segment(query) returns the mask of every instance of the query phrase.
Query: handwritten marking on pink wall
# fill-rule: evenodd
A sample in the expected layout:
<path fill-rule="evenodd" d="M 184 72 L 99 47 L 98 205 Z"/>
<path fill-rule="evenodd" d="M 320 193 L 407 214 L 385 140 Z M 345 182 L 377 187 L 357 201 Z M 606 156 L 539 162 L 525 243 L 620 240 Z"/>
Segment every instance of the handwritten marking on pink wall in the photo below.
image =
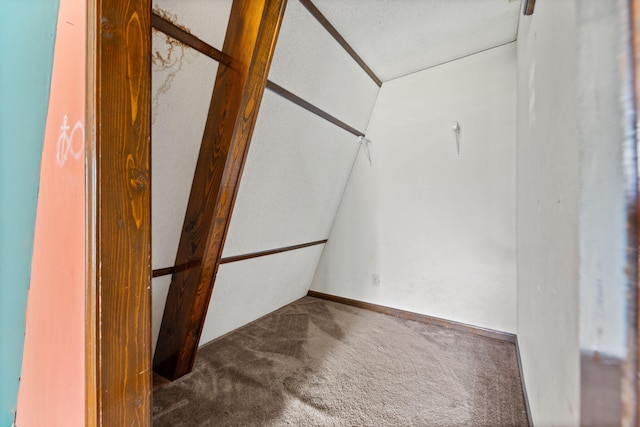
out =
<path fill-rule="evenodd" d="M 69 133 L 70 126 L 68 124 L 68 117 L 65 113 L 60 130 L 60 134 L 58 138 L 56 157 L 58 164 L 61 168 L 66 162 L 70 154 L 75 160 L 81 159 L 84 152 L 84 142 L 85 136 L 83 122 L 77 121 Z"/>

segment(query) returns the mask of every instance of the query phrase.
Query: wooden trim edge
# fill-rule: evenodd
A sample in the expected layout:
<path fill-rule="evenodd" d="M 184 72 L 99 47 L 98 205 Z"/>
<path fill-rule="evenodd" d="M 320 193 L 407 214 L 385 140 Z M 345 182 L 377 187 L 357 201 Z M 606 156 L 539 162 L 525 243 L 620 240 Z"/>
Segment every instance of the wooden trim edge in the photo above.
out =
<path fill-rule="evenodd" d="M 174 266 L 170 266 L 172 267 L 168 267 L 156 269 L 155 268 L 152 272 L 152 278 L 156 278 L 176 273 L 176 267 Z"/>
<path fill-rule="evenodd" d="M 219 264 L 222 264 L 240 261 L 249 259 L 271 255 L 294 250 L 305 248 L 317 245 L 325 244 L 328 241 L 325 239 L 312 242 L 290 246 L 269 250 L 256 252 L 234 256 L 226 257 L 220 259 Z"/>
<path fill-rule="evenodd" d="M 450 329 L 452 329 L 477 335 L 500 340 L 515 344 L 517 340 L 515 334 L 489 329 L 454 321 L 417 313 L 389 307 L 365 302 L 309 290 L 307 296 L 323 299 L 339 303 L 369 310 L 409 320 L 417 321 L 422 323 L 435 325 Z"/>
<path fill-rule="evenodd" d="M 152 278 L 154 278 L 181 272 L 199 265 L 200 263 L 196 261 L 191 261 L 193 262 L 189 262 L 181 264 L 163 268 L 152 270 Z"/>
<path fill-rule="evenodd" d="M 294 94 L 284 88 L 269 80 L 267 80 L 266 88 L 310 112 L 351 133 L 356 136 L 365 136 L 365 134 L 358 130 L 352 127 L 333 116 Z"/>
<path fill-rule="evenodd" d="M 178 41 L 217 61 L 223 65 L 230 66 L 233 60 L 226 54 L 203 41 L 194 35 L 186 31 L 175 24 L 154 12 L 151 13 L 151 24 L 153 28 Z"/>
<path fill-rule="evenodd" d="M 85 187 L 86 207 L 85 278 L 86 282 L 85 307 L 85 427 L 98 427 L 100 412 L 98 394 L 99 382 L 98 333 L 99 321 L 97 307 L 97 288 L 96 267 L 97 229 L 96 225 L 98 216 L 97 201 L 97 181 L 96 172 L 93 166 L 97 164 L 95 143 L 96 139 L 96 120 L 94 113 L 97 107 L 95 97 L 91 95 L 97 86 L 97 66 L 95 58 L 99 52 L 97 44 L 99 33 L 97 22 L 98 6 L 96 0 L 91 0 L 86 2 L 87 12 L 85 63 L 86 72 L 85 115 Z"/>
<path fill-rule="evenodd" d="M 327 239 L 312 242 L 273 249 L 262 251 L 221 258 L 219 264 L 235 262 L 260 257 L 271 255 L 318 245 L 325 244 Z M 153 270 L 152 277 L 154 278 L 172 274 L 186 269 L 192 267 L 192 265 L 184 264 L 179 266 L 172 266 Z"/>
<path fill-rule="evenodd" d="M 355 61 L 362 69 L 375 83 L 378 87 L 382 87 L 382 82 L 359 55 L 355 51 L 341 35 L 337 30 L 310 0 L 300 0 L 300 2 L 311 14 L 325 29 Z"/>
<path fill-rule="evenodd" d="M 527 390 L 525 382 L 524 372 L 521 358 L 521 354 L 519 346 L 519 341 L 516 335 L 515 343 L 518 368 L 521 382 L 521 386 L 523 394 L 525 409 L 529 426 L 530 427 L 534 427 L 529 401 Z"/>

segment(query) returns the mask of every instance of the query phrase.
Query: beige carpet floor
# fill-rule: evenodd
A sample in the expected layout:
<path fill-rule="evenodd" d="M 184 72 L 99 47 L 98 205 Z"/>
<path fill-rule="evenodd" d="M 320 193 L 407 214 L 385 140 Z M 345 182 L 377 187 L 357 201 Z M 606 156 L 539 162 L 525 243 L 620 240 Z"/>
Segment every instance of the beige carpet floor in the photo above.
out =
<path fill-rule="evenodd" d="M 153 422 L 155 427 L 206 426 L 528 426 L 514 344 L 403 319 L 310 297 L 305 297 L 200 349 L 193 372 L 173 382 L 154 389 Z"/>

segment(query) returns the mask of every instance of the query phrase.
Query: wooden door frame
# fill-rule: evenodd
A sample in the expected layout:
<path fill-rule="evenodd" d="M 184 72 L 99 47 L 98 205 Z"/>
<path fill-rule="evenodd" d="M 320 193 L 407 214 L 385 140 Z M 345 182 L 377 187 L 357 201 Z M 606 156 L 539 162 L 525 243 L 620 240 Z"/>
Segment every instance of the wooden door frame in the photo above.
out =
<path fill-rule="evenodd" d="M 86 319 L 86 426 L 147 426 L 151 424 L 152 373 L 151 368 L 151 216 L 150 160 L 151 58 L 150 1 L 89 0 L 87 4 L 87 24 L 86 185 L 87 190 Z"/>

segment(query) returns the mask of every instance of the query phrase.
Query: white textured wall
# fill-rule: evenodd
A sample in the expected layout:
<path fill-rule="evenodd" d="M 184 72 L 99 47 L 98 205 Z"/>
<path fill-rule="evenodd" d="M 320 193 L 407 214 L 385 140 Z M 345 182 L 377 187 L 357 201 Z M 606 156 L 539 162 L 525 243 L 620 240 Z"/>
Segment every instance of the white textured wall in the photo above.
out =
<path fill-rule="evenodd" d="M 221 265 L 218 272 L 209 310 L 201 338 L 201 345 L 278 309 L 306 295 L 312 275 L 324 246 L 319 245 L 292 251 Z"/>
<path fill-rule="evenodd" d="M 251 143 L 222 257 L 244 254 L 321 240 L 327 237 L 346 182 L 358 149 L 357 137 L 267 90 L 264 95 L 259 116 Z"/>
<path fill-rule="evenodd" d="M 526 386 L 533 420 L 536 425 L 577 425 L 579 418 L 579 220 L 579 150 L 577 116 L 577 70 L 575 0 L 556 1 L 537 1 L 533 17 L 522 16 L 520 20 L 518 47 L 518 139 L 517 162 L 518 290 L 518 336 Z"/>
<path fill-rule="evenodd" d="M 385 83 L 377 99 L 367 133 L 372 140 L 372 167 L 360 151 L 312 284 L 313 290 L 508 332 L 516 331 L 515 206 L 515 121 L 516 47 L 513 43 Z M 458 120 L 461 126 L 461 158 L 457 159 L 453 125 Z M 373 285 L 372 274 L 379 274 L 380 286 Z"/>
<path fill-rule="evenodd" d="M 178 24 L 208 44 L 220 50 L 222 49 L 227 27 L 230 12 L 233 0 L 190 0 L 186 1 L 176 0 L 153 0 L 153 11 L 167 17 L 173 22 Z"/>
<path fill-rule="evenodd" d="M 194 50 L 181 44 L 154 29 L 152 36 L 152 269 L 174 266 L 175 258 L 198 154 L 217 70 L 218 63 Z M 195 35 L 207 41 L 217 48 L 222 48 L 231 4 L 231 0 L 197 1 L 184 2 L 157 0 L 154 4 L 154 10 L 187 28 Z M 154 350 L 162 318 L 171 276 L 152 279 L 152 337 Z"/>
<path fill-rule="evenodd" d="M 314 4 L 349 43 L 352 47 L 382 81 L 387 81 L 508 43 L 516 41 L 518 20 L 522 8 L 521 0 L 377 0 L 373 1 L 353 0 L 340 1 L 332 0 L 314 0 Z"/>

